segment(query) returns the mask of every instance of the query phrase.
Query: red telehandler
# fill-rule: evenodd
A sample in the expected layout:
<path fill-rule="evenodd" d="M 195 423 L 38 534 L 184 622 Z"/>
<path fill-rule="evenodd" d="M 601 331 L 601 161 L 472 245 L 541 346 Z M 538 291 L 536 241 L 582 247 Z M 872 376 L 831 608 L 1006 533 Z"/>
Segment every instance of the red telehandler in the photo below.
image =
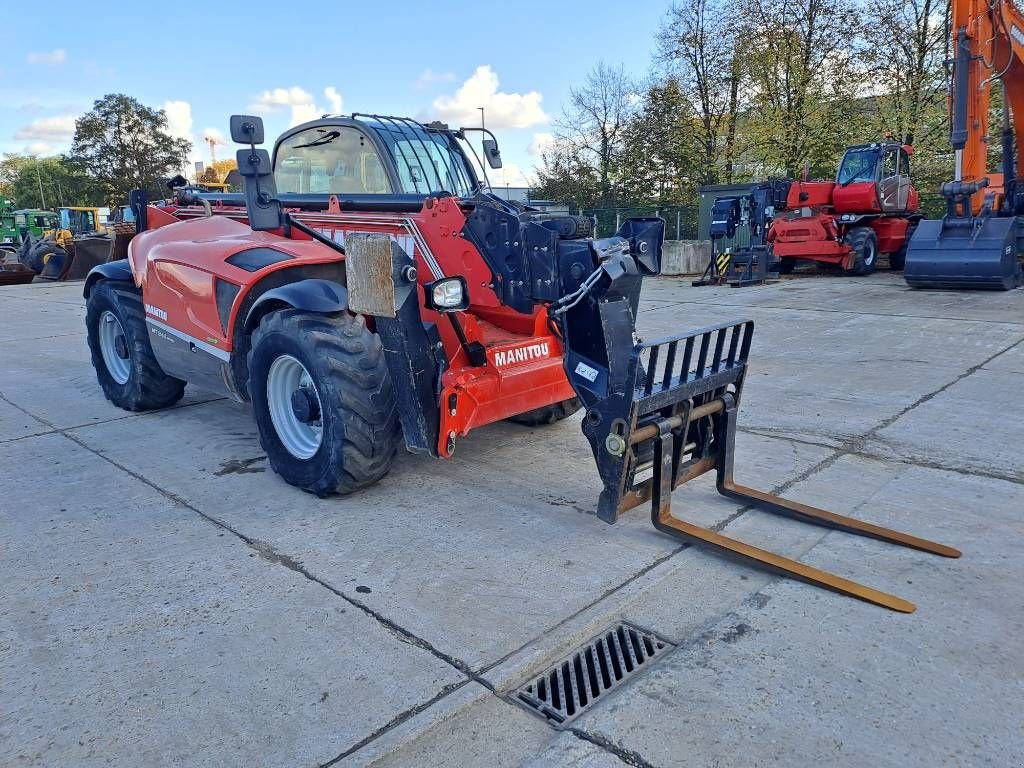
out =
<path fill-rule="evenodd" d="M 604 485 L 596 515 L 607 523 L 647 500 L 657 529 L 799 579 L 899 611 L 915 610 L 911 603 L 688 523 L 669 513 L 672 489 L 708 471 L 715 471 L 720 493 L 770 512 L 950 557 L 960 556 L 954 549 L 741 486 L 733 481 L 734 437 L 754 325 L 743 320 L 644 343 L 636 340 L 634 324 L 643 276 L 659 273 L 664 221 L 632 218 L 613 237 L 593 239 L 589 220 L 525 210 L 489 194 L 462 148 L 466 131 L 389 116 L 328 117 L 293 128 L 278 139 L 272 157 L 263 149 L 263 124 L 257 117 L 233 116 L 230 135 L 249 147 L 238 152 L 244 195 L 206 193 L 183 187 L 168 204 L 148 206 L 140 192 L 131 196 L 138 230 L 126 259 L 98 266 L 86 280 L 88 339 L 98 380 L 108 399 L 129 411 L 165 407 L 180 399 L 187 381 L 250 403 L 270 465 L 289 483 L 317 494 L 355 491 L 385 476 L 399 448 L 449 459 L 461 435 L 497 420 L 510 419 L 536 425 L 558 421 L 583 407 L 582 425 Z M 501 167 L 497 143 L 492 135 L 481 142 L 488 165 Z"/>
<path fill-rule="evenodd" d="M 912 184 L 909 159 L 912 152 L 911 147 L 890 141 L 849 147 L 846 151 L 834 181 L 801 181 L 791 183 L 785 212 L 773 220 L 767 236 L 774 258 L 780 260 L 779 272 L 790 273 L 798 260 L 809 260 L 837 266 L 850 274 L 866 275 L 875 271 L 879 254 L 888 254 L 890 268 L 902 270 L 909 240 L 921 217 L 918 212 L 919 196 Z"/>

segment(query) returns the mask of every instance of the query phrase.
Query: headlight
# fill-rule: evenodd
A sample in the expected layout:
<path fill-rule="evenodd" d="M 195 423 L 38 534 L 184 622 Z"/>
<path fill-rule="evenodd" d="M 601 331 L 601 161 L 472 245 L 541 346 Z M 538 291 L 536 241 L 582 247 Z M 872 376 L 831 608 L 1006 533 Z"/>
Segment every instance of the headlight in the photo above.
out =
<path fill-rule="evenodd" d="M 456 311 L 466 309 L 468 305 L 468 292 L 464 278 L 460 277 L 441 278 L 425 287 L 428 306 L 438 311 Z"/>

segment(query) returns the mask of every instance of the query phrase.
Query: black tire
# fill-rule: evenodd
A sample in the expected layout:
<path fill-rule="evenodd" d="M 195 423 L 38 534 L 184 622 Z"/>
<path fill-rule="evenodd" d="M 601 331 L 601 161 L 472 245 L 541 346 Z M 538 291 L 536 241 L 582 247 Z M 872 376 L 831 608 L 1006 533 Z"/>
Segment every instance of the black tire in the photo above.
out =
<path fill-rule="evenodd" d="M 790 257 L 784 257 L 780 259 L 778 266 L 778 272 L 781 274 L 789 274 L 793 272 L 795 268 L 797 259 Z"/>
<path fill-rule="evenodd" d="M 186 383 L 165 373 L 154 356 L 147 331 L 141 294 L 131 282 L 103 280 L 93 285 L 87 304 L 86 320 L 88 340 L 92 362 L 99 383 L 107 399 L 122 409 L 133 411 L 142 411 L 163 408 L 174 404 L 183 396 Z M 113 315 L 120 326 L 125 342 L 122 359 L 127 361 L 128 374 L 126 381 L 118 382 L 107 365 L 100 339 L 100 323 L 110 322 L 105 313 Z"/>
<path fill-rule="evenodd" d="M 322 497 L 332 493 L 349 493 L 377 482 L 388 472 L 402 440 L 396 398 L 378 335 L 369 331 L 363 318 L 345 313 L 335 316 L 318 315 L 291 309 L 268 313 L 254 332 L 248 357 L 249 391 L 262 446 L 272 467 L 286 482 Z M 312 455 L 302 458 L 287 448 L 276 428 L 269 404 L 268 383 L 271 368 L 278 359 L 298 361 L 311 382 L 320 417 L 306 415 L 320 430 L 319 444 Z"/>
<path fill-rule="evenodd" d="M 873 229 L 869 227 L 856 227 L 850 231 L 844 239 L 845 243 L 850 246 L 854 253 L 854 263 L 847 273 L 860 276 L 868 275 L 874 272 L 877 264 L 878 254 L 877 238 Z"/>
<path fill-rule="evenodd" d="M 582 406 L 578 398 L 571 399 L 559 402 L 510 417 L 506 420 L 528 426 L 538 426 L 554 424 L 571 416 L 579 410 Z"/>

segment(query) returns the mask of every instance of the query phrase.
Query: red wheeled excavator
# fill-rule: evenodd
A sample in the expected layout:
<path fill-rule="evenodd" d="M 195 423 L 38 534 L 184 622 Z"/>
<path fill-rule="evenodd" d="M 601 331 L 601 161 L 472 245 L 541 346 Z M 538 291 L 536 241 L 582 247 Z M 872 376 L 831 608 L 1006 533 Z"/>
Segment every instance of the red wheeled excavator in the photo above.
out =
<path fill-rule="evenodd" d="M 1019 144 L 1024 128 L 1024 14 L 1014 3 L 1003 0 L 951 0 L 951 33 L 954 52 L 950 104 L 954 178 L 940 189 L 947 203 L 943 219 L 922 221 L 910 241 L 904 273 L 907 283 L 914 288 L 938 288 L 1010 290 L 1022 284 L 1021 254 L 1024 250 L 1024 189 Z M 989 120 L 992 84 L 1001 80 L 1003 95 L 1001 137 L 1001 167 L 999 172 L 988 172 L 988 149 L 991 143 Z"/>
<path fill-rule="evenodd" d="M 643 276 L 659 273 L 664 231 L 662 219 L 629 219 L 613 237 L 595 239 L 587 219 L 552 215 L 510 204 L 488 192 L 468 158 L 466 131 L 387 116 L 325 117 L 291 129 L 278 139 L 272 156 L 261 148 L 264 127 L 258 117 L 234 116 L 230 125 L 245 183 L 241 196 L 179 188 L 170 202 L 148 206 L 141 191 L 131 194 L 137 231 L 126 258 L 96 267 L 86 280 L 88 342 L 99 385 L 108 399 L 126 410 L 155 409 L 177 402 L 188 382 L 250 403 L 270 465 L 286 482 L 322 496 L 356 491 L 383 478 L 400 448 L 450 459 L 459 437 L 502 418 L 540 426 L 583 411 L 581 422 L 603 484 L 596 516 L 610 524 L 630 508 L 650 501 L 652 522 L 661 531 L 799 579 L 899 611 L 914 611 L 912 603 L 699 527 L 670 514 L 670 496 L 676 486 L 713 470 L 720 493 L 765 511 L 950 557 L 960 556 L 955 549 L 738 485 L 733 478 L 735 430 L 753 332 L 751 321 L 730 322 L 658 340 L 638 341 L 634 328 Z M 491 134 L 481 142 L 487 164 L 500 168 L 498 144 Z"/>
<path fill-rule="evenodd" d="M 782 273 L 791 272 L 799 259 L 838 266 L 849 274 L 866 275 L 875 271 L 879 254 L 888 254 L 890 268 L 902 270 L 908 242 L 921 216 L 918 212 L 919 196 L 912 184 L 910 172 L 911 147 L 893 142 L 882 142 L 849 147 L 845 153 L 834 181 L 794 181 L 789 188 L 786 211 L 773 220 L 766 238 Z"/>

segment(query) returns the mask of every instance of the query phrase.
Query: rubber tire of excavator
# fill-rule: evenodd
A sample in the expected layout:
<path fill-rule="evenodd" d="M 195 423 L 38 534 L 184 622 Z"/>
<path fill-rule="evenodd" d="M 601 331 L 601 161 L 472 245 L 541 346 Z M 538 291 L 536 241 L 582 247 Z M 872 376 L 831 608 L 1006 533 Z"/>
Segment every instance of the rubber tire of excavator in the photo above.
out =
<path fill-rule="evenodd" d="M 848 273 L 859 276 L 865 276 L 874 272 L 878 262 L 878 248 L 877 237 L 872 227 L 856 227 L 844 238 L 844 242 L 851 247 L 854 252 L 854 263 Z M 872 249 L 873 256 L 869 264 L 865 260 L 865 256 L 869 242 Z"/>
<path fill-rule="evenodd" d="M 571 416 L 579 410 L 582 406 L 578 398 L 573 398 L 510 417 L 506 420 L 528 426 L 540 426 L 553 424 Z"/>
<path fill-rule="evenodd" d="M 133 283 L 120 281 L 101 280 L 92 287 L 87 304 L 86 319 L 88 344 L 97 379 L 107 399 L 122 409 L 130 411 L 145 411 L 168 407 L 181 399 L 187 382 L 167 375 L 156 360 L 149 339 L 141 294 Z M 116 316 L 130 345 L 131 369 L 127 380 L 123 385 L 116 382 L 109 373 L 100 346 L 98 327 L 104 311 L 109 311 Z"/>
<path fill-rule="evenodd" d="M 782 257 L 779 262 L 778 267 L 779 274 L 789 274 L 793 272 L 795 268 L 797 259 L 790 257 Z"/>
<path fill-rule="evenodd" d="M 397 401 L 379 337 L 367 328 L 364 318 L 346 313 L 323 315 L 290 309 L 267 313 L 253 334 L 247 363 L 249 374 L 248 387 L 261 444 L 273 469 L 288 483 L 322 497 L 335 493 L 346 494 L 374 484 L 387 474 L 402 440 Z M 278 437 L 268 408 L 267 378 L 273 361 L 284 354 L 297 359 L 308 372 L 321 403 L 322 438 L 316 453 L 305 461 L 291 454 Z"/>

